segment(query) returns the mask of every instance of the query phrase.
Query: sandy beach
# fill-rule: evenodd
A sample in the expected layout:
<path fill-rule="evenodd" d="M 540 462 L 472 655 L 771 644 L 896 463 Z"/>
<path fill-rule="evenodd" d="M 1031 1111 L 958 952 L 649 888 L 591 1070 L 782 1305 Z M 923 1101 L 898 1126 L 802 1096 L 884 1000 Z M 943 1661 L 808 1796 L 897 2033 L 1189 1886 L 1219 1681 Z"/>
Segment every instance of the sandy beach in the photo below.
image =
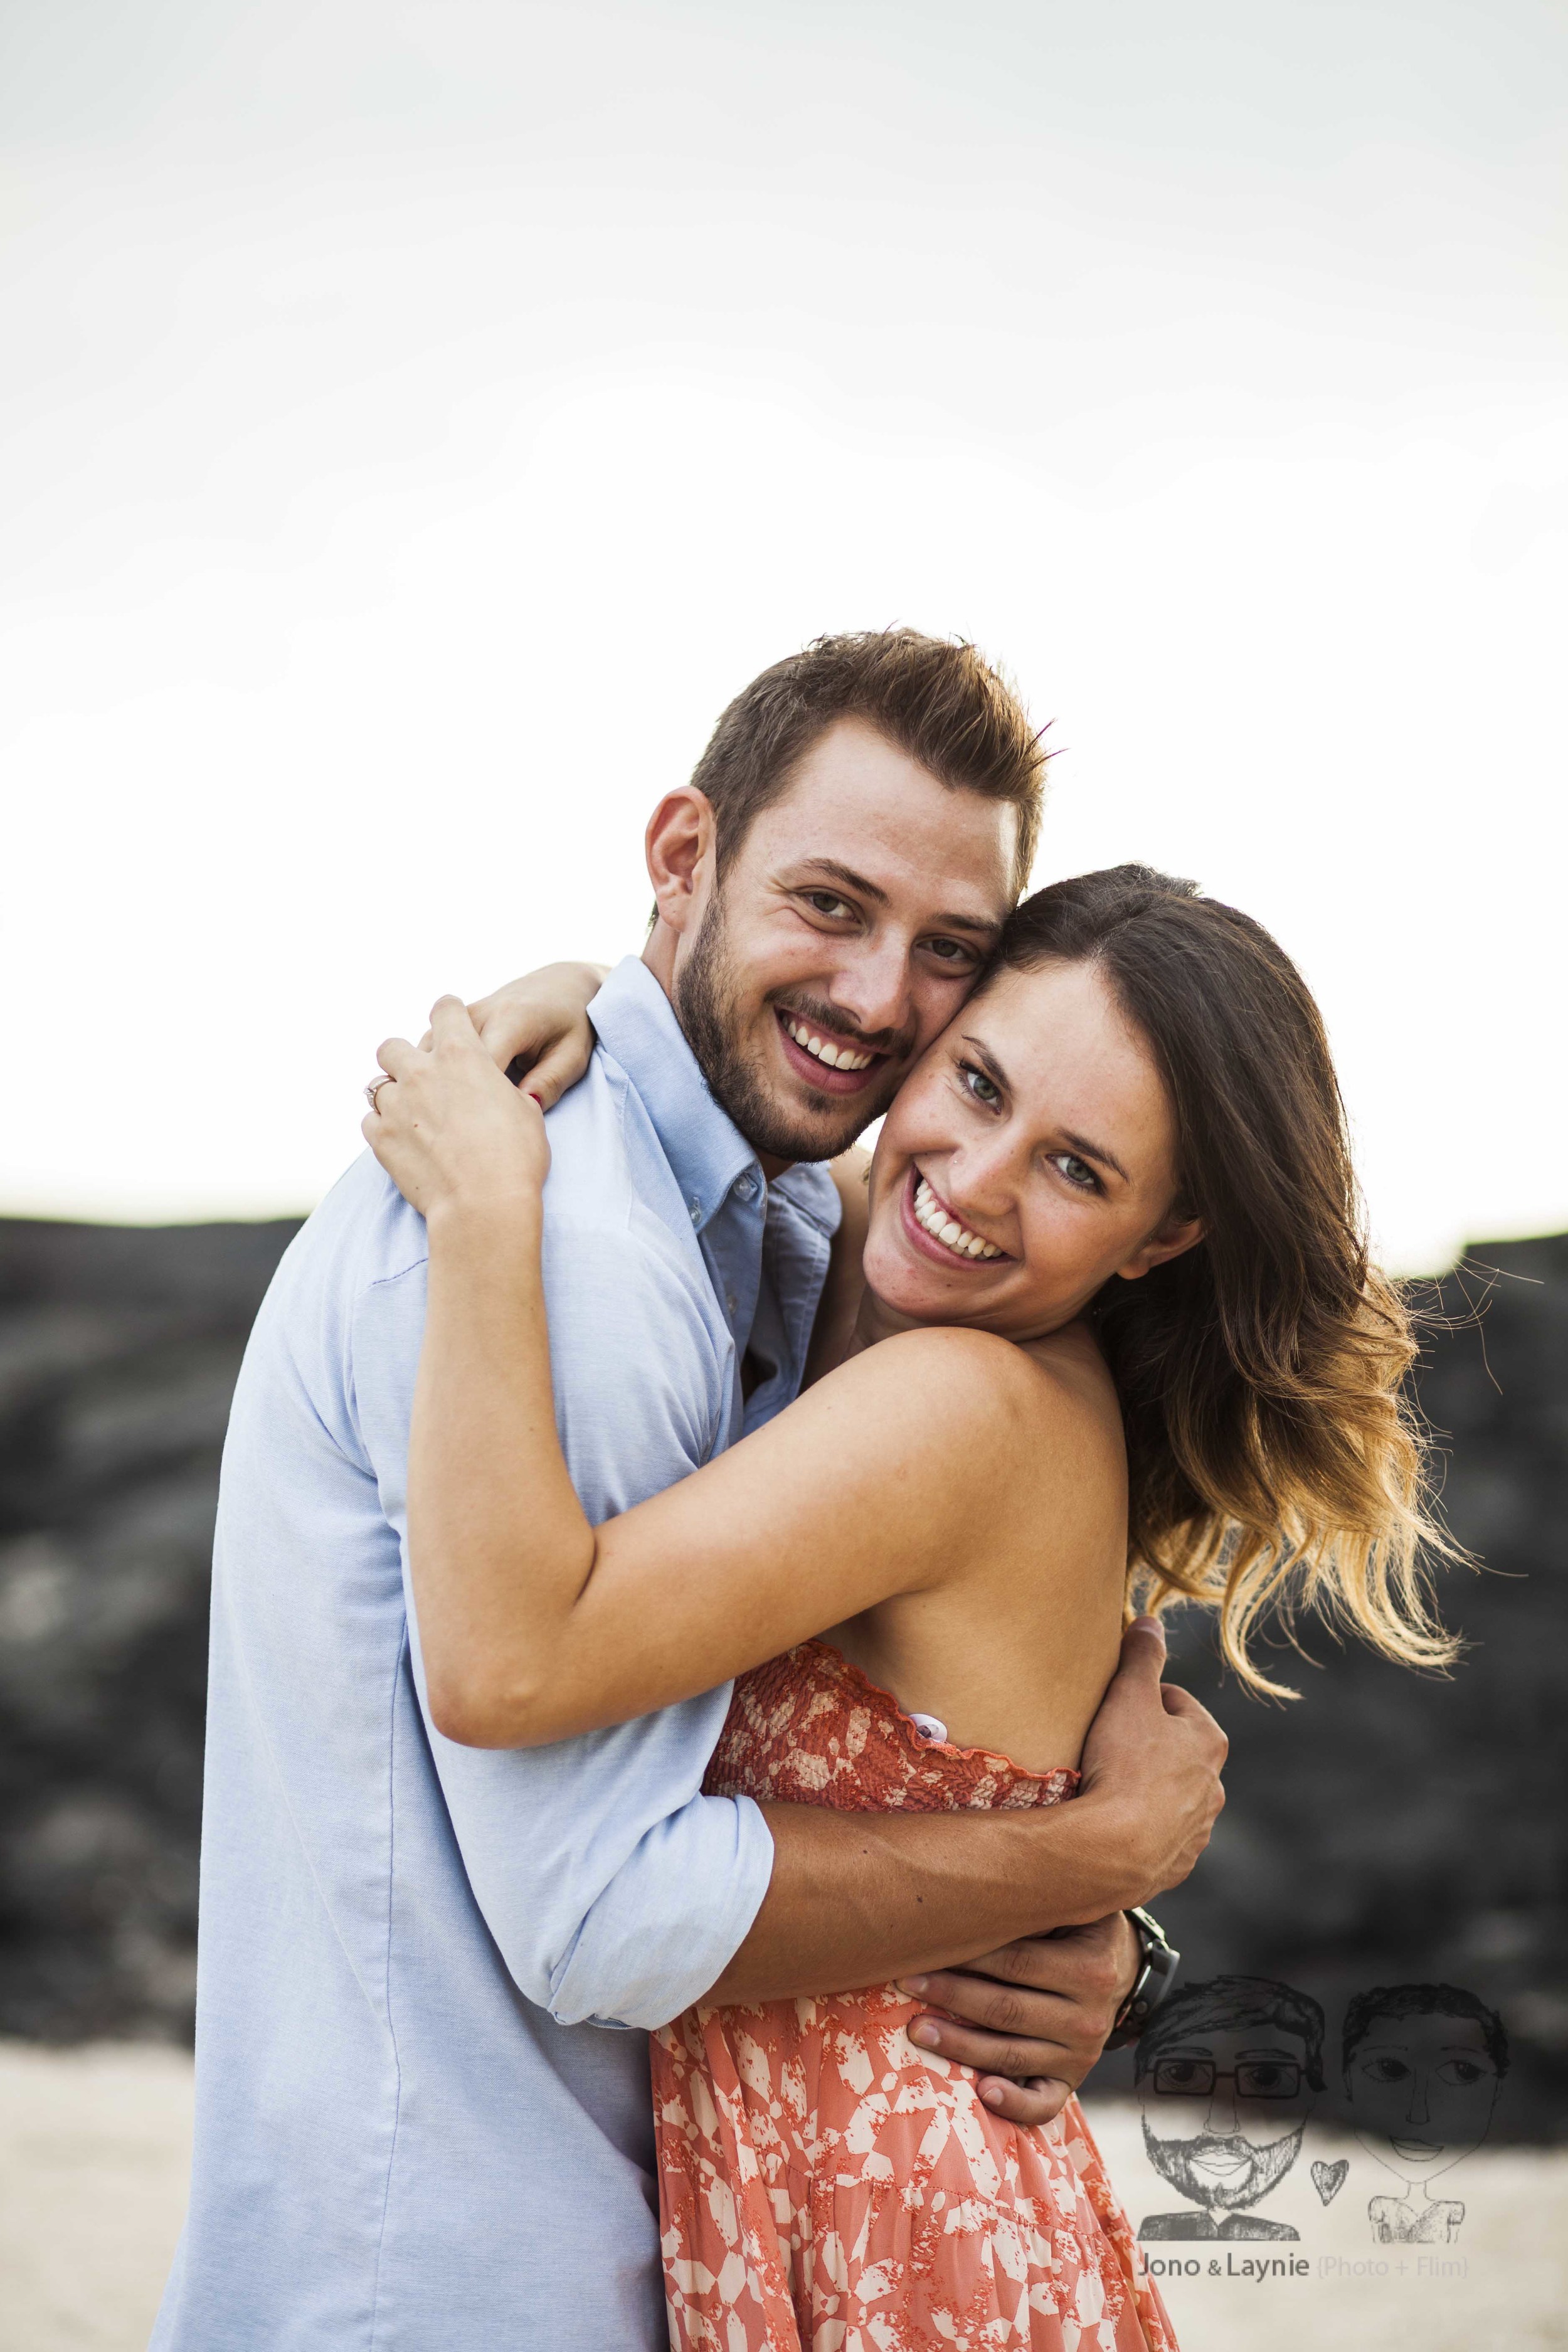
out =
<path fill-rule="evenodd" d="M 1173 2242 L 1159 2247 L 1163 2289 L 1187 2352 L 1309 2352 L 1337 2342 L 1360 2352 L 1532 2352 L 1568 2342 L 1568 2151 L 1480 2150 L 1450 2185 L 1467 2204 L 1460 2241 L 1451 2247 L 1375 2247 L 1368 2241 L 1364 2170 L 1354 2144 L 1317 2133 L 1308 2152 L 1325 2164 L 1350 2163 L 1343 2190 L 1325 2210 L 1313 2196 L 1306 2158 L 1269 2209 L 1301 2231 L 1298 2242 L 1225 2247 Z M 184 2213 L 191 2130 L 191 2065 L 183 2052 L 147 2044 L 99 2044 L 65 2052 L 0 2042 L 0 2341 L 8 2352 L 142 2352 Z M 1135 2109 L 1105 2102 L 1090 2108 L 1113 2177 L 1135 2216 L 1152 2195 L 1170 2203 L 1144 2160 Z"/>

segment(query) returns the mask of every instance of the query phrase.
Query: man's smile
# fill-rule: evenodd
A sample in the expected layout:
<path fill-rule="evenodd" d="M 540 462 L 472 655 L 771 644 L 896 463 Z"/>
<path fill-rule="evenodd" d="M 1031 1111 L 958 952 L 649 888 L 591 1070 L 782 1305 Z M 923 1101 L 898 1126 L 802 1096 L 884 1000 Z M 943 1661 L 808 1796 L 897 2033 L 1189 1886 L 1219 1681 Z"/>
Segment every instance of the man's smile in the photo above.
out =
<path fill-rule="evenodd" d="M 837 1096 L 859 1094 L 874 1082 L 889 1055 L 783 1006 L 773 1007 L 785 1058 L 794 1071 L 815 1088 Z"/>
<path fill-rule="evenodd" d="M 1233 2143 L 1200 2143 L 1191 2155 L 1189 2159 L 1194 2168 L 1222 2180 L 1228 2180 L 1251 2170 L 1256 2159 L 1256 2152 L 1248 2147 L 1238 2151 Z"/>

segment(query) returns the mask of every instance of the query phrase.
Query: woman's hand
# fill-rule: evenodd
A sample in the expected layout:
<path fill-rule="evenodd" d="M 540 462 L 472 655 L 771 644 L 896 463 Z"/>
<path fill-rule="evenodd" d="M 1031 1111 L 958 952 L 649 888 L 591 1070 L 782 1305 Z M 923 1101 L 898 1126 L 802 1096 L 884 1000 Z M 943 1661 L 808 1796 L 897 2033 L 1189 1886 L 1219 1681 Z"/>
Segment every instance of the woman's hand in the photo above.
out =
<path fill-rule="evenodd" d="M 608 967 L 591 963 L 564 961 L 547 966 L 513 982 L 466 1008 L 486 1054 L 518 1084 L 523 1084 L 547 1110 L 586 1073 L 595 1041 L 587 1009 L 608 973 Z M 421 1045 L 429 1048 L 433 1035 L 428 1031 Z"/>
<path fill-rule="evenodd" d="M 372 1109 L 361 1124 L 364 1138 L 405 1199 L 428 1220 L 450 1209 L 513 1210 L 521 1205 L 537 1207 L 551 1160 L 541 1105 L 511 1084 L 488 1051 L 468 1011 L 458 998 L 446 995 L 433 1007 L 428 1043 L 416 1047 L 403 1038 L 388 1039 L 376 1057 L 388 1080 L 377 1084 Z"/>

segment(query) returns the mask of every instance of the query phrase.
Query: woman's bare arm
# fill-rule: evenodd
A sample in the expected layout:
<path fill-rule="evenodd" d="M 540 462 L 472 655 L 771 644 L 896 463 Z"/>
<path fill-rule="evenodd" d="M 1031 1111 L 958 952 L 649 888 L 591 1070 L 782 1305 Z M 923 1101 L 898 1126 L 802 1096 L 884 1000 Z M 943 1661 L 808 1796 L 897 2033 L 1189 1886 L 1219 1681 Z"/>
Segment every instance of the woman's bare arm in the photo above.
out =
<path fill-rule="evenodd" d="M 1050 1381 L 1006 1342 L 973 1333 L 921 1331 L 889 1340 L 836 1370 L 774 1420 L 686 1479 L 595 1529 L 581 1508 L 559 1447 L 551 1387 L 536 1217 L 530 1227 L 520 1210 L 439 1209 L 431 1215 L 426 1326 L 410 1440 L 409 1545 L 432 1717 L 447 1735 L 480 1746 L 534 1746 L 633 1717 L 703 1691 L 892 1595 L 931 1588 L 998 1541 L 1003 1516 L 1019 1504 L 1016 1465 L 1026 1449 L 1050 1449 Z"/>
<path fill-rule="evenodd" d="M 474 1746 L 533 1746 L 636 1717 L 701 1692 L 894 1594 L 929 1589 L 1006 1539 L 1009 1512 L 1038 1524 L 1040 1486 L 1016 1476 L 1018 1460 L 1052 1458 L 1052 1414 L 1075 1409 L 1048 1376 L 1010 1343 L 973 1332 L 917 1332 L 889 1340 L 839 1367 L 773 1422 L 689 1477 L 595 1530 L 578 1503 L 557 1438 L 540 1258 L 542 1181 L 549 1157 L 539 1111 L 498 1077 L 460 1006 L 444 1003 L 436 1013 L 436 1052 L 389 1045 L 382 1056 L 397 1078 L 364 1128 L 384 1163 L 428 1220 L 428 1301 L 410 1444 L 409 1548 L 432 1719 L 449 1736 Z"/>

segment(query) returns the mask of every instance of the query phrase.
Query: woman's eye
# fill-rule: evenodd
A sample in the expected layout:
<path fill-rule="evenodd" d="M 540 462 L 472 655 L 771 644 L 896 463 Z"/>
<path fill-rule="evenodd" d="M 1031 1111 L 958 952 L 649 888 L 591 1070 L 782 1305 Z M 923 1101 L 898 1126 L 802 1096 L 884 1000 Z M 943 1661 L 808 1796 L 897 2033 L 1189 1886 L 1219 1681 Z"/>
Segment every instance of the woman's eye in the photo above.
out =
<path fill-rule="evenodd" d="M 971 1096 L 987 1108 L 994 1108 L 1001 1100 L 1000 1090 L 985 1073 L 968 1064 L 961 1064 L 960 1067 L 962 1082 Z"/>
<path fill-rule="evenodd" d="M 1438 2068 L 1439 2078 L 1458 2086 L 1467 2086 L 1479 2079 L 1484 2070 L 1479 2064 L 1464 2060 L 1454 2060 Z"/>
<path fill-rule="evenodd" d="M 1068 1152 L 1054 1155 L 1052 1162 L 1075 1188 L 1086 1191 L 1100 1190 L 1099 1180 L 1093 1170 L 1077 1155 Z"/>
<path fill-rule="evenodd" d="M 1372 2061 L 1364 2070 L 1369 2079 L 1385 2084 L 1391 2084 L 1406 2079 L 1410 2069 L 1401 2061 L 1391 2056 Z"/>

